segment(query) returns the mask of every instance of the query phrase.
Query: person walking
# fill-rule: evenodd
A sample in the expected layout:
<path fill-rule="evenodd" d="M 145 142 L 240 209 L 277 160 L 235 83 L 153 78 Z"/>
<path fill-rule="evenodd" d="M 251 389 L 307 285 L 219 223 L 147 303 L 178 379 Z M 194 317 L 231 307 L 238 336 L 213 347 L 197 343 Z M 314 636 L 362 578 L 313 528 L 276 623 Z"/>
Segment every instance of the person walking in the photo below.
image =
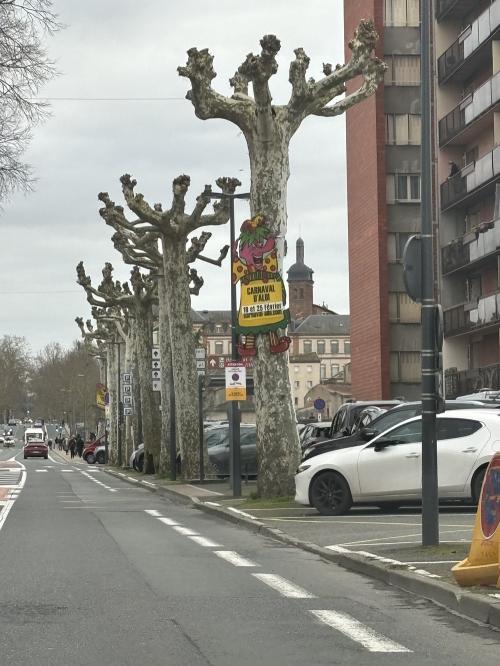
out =
<path fill-rule="evenodd" d="M 68 447 L 70 452 L 70 456 L 72 460 L 75 456 L 76 445 L 76 441 L 74 437 L 72 436 L 69 441 L 68 443 Z"/>
<path fill-rule="evenodd" d="M 83 451 L 84 447 L 84 442 L 79 432 L 76 437 L 76 443 L 75 441 L 76 447 L 76 452 L 77 454 L 81 459 Z"/>

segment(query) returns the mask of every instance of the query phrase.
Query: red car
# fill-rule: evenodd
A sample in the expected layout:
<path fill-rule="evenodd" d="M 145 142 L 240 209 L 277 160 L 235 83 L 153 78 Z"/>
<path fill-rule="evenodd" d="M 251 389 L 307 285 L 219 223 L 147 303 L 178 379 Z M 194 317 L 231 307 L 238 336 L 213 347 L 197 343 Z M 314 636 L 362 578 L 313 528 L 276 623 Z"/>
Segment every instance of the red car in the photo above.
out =
<path fill-rule="evenodd" d="M 100 446 L 104 444 L 105 438 L 104 434 L 96 440 L 90 443 L 87 443 L 83 451 L 82 456 L 83 460 L 90 464 L 94 464 L 96 462 L 95 449 Z"/>
<path fill-rule="evenodd" d="M 48 460 L 48 452 L 49 450 L 47 444 L 43 441 L 31 440 L 23 447 L 24 459 L 26 459 L 29 457 L 42 457 Z"/>

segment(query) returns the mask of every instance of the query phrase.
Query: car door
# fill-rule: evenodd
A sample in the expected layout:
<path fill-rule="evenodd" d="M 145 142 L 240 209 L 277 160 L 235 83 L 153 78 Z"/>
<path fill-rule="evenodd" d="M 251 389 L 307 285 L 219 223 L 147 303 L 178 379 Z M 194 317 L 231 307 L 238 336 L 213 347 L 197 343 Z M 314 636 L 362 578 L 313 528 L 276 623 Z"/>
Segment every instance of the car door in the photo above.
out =
<path fill-rule="evenodd" d="M 436 434 L 437 438 L 438 474 L 439 495 L 444 496 L 461 496 L 465 489 L 465 485 L 482 450 L 490 438 L 490 431 L 478 419 L 452 418 L 446 418 L 442 417 L 437 419 Z"/>
<path fill-rule="evenodd" d="M 241 428 L 240 439 L 241 471 L 242 475 L 253 475 L 257 474 L 256 438 L 256 428 Z"/>
<path fill-rule="evenodd" d="M 376 451 L 378 437 L 360 451 L 358 462 L 358 474 L 360 490 L 360 496 L 367 499 L 370 497 L 384 499 L 398 497 L 410 499 L 421 497 L 421 418 L 414 421 L 397 426 L 383 434 L 380 438 L 389 439 L 394 443 Z"/>

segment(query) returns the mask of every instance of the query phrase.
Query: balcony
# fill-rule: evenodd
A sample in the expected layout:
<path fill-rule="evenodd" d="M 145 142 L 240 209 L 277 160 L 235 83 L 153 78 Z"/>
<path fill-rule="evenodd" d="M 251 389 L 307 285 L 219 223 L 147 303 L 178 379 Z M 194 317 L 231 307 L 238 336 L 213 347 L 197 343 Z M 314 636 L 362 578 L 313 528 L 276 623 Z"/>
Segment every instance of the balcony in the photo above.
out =
<path fill-rule="evenodd" d="M 488 327 L 500 325 L 500 294 L 499 292 L 478 299 L 477 304 L 469 303 L 461 304 L 448 309 L 444 311 L 444 334 L 447 336 L 457 335 Z"/>
<path fill-rule="evenodd" d="M 447 400 L 455 398 L 459 395 L 466 395 L 472 393 L 484 387 L 500 390 L 500 364 L 494 364 L 477 368 L 459 371 L 450 369 L 445 371 L 445 391 Z"/>
<path fill-rule="evenodd" d="M 500 220 L 497 219 L 490 222 L 484 222 L 479 225 L 477 229 L 455 240 L 442 248 L 441 252 L 442 260 L 442 270 L 444 275 L 457 271 L 466 266 L 472 265 L 476 265 L 500 250 Z"/>
<path fill-rule="evenodd" d="M 438 21 L 440 21 L 450 15 L 455 19 L 462 18 L 472 11 L 477 5 L 477 0 L 436 0 L 436 10 L 435 14 Z"/>
<path fill-rule="evenodd" d="M 475 70 L 484 62 L 491 60 L 491 49 L 487 49 L 492 39 L 496 37 L 500 29 L 500 0 L 495 0 L 473 23 L 464 30 L 458 38 L 438 59 L 438 76 L 440 86 L 452 78 L 456 81 L 463 81 L 471 76 Z"/>
<path fill-rule="evenodd" d="M 456 145 L 463 145 L 470 142 L 475 135 L 481 132 L 486 124 L 492 124 L 491 114 L 500 104 L 500 71 L 473 92 L 448 114 L 439 121 L 439 143 L 440 147 L 451 144 Z"/>
<path fill-rule="evenodd" d="M 484 196 L 488 190 L 493 188 L 500 175 L 500 146 L 497 146 L 494 150 L 486 154 L 475 162 L 468 165 L 462 169 L 459 173 L 443 182 L 440 187 L 441 199 L 441 209 L 443 212 L 457 206 L 469 205 L 480 196 Z"/>

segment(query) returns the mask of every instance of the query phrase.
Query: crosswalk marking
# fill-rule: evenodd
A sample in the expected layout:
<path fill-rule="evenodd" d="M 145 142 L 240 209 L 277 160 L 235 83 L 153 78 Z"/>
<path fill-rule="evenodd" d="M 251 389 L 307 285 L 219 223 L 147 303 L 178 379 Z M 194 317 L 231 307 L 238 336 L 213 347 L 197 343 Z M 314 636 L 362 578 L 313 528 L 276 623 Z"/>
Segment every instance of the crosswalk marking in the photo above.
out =
<path fill-rule="evenodd" d="M 310 610 L 309 612 L 313 615 L 321 622 L 339 631 L 354 641 L 359 643 L 370 652 L 399 653 L 407 653 L 412 651 L 405 647 L 391 640 L 367 626 L 363 624 L 348 614 L 329 610 Z"/>

